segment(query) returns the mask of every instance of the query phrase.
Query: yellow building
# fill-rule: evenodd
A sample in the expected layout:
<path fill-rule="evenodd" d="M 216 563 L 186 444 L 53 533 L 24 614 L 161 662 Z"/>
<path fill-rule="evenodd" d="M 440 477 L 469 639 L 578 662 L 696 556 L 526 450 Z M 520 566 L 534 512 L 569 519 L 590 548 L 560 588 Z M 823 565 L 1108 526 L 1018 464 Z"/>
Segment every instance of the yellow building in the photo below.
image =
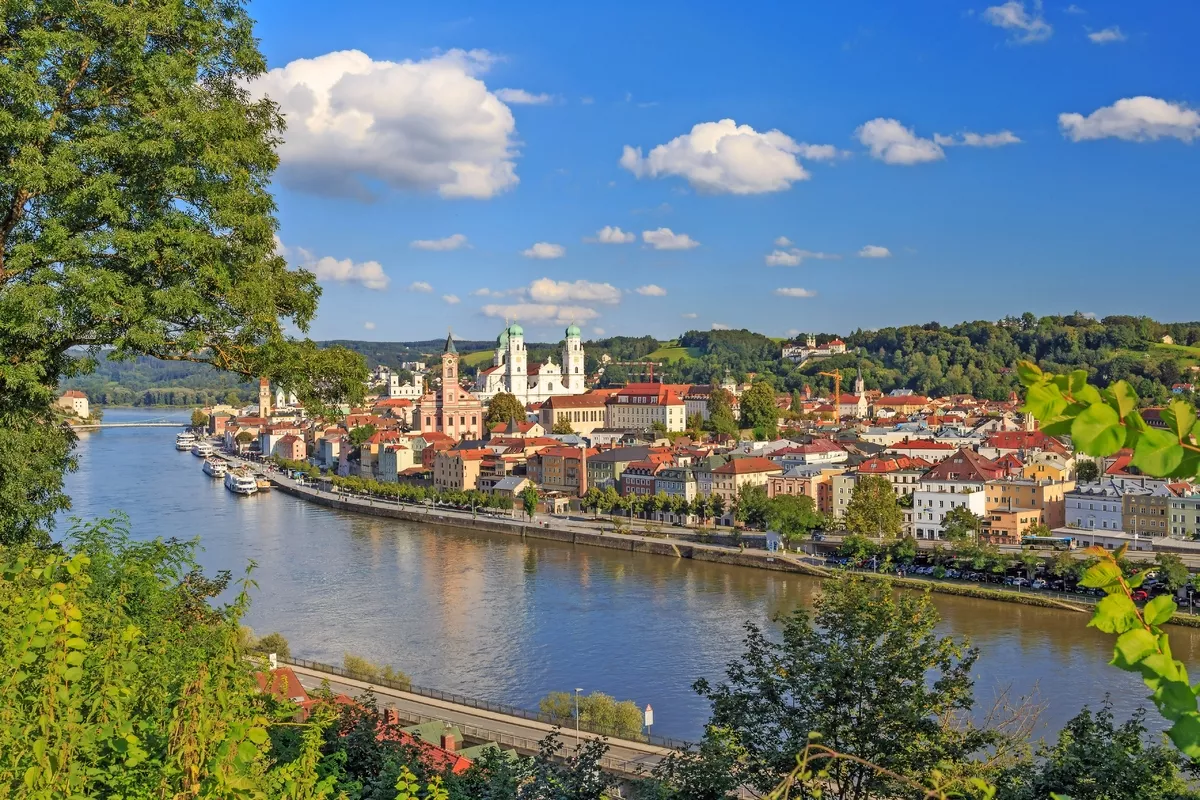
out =
<path fill-rule="evenodd" d="M 464 491 L 476 489 L 483 459 L 493 455 L 492 450 L 485 448 L 449 450 L 437 452 L 434 457 L 433 476 L 434 487 L 439 490 L 453 490 Z"/>
<path fill-rule="evenodd" d="M 1066 525 L 1065 493 L 1074 489 L 1076 483 L 1072 480 L 1051 481 L 1026 478 L 1000 478 L 985 482 L 985 507 L 987 512 L 1029 512 L 1036 513 L 1038 519 L 1027 524 L 1042 524 L 1052 529 Z M 1023 514 L 1028 521 L 1030 513 Z M 1016 527 L 1024 531 L 1019 522 Z M 1008 529 L 1014 526 L 1006 525 Z"/>

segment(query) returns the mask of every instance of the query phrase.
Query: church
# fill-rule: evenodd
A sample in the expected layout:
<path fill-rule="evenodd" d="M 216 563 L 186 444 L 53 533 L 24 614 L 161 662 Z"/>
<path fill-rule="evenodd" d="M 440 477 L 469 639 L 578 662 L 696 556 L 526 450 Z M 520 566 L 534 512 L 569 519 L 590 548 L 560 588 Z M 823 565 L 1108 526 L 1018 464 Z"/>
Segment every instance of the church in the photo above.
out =
<path fill-rule="evenodd" d="M 456 439 L 476 439 L 482 437 L 485 431 L 483 407 L 479 399 L 462 389 L 459 383 L 459 358 L 452 336 L 448 335 L 442 356 L 440 389 L 423 395 L 418 402 L 413 413 L 414 427 L 422 433 L 438 432 L 446 434 Z"/>
<path fill-rule="evenodd" d="M 506 327 L 498 337 L 491 367 L 479 371 L 473 392 L 481 401 L 488 402 L 498 393 L 505 392 L 512 394 L 523 404 L 539 403 L 554 396 L 585 394 L 587 388 L 580 328 L 573 324 L 566 329 L 560 364 L 554 364 L 551 356 L 544 364 L 528 364 L 522 326 L 514 322 Z"/>

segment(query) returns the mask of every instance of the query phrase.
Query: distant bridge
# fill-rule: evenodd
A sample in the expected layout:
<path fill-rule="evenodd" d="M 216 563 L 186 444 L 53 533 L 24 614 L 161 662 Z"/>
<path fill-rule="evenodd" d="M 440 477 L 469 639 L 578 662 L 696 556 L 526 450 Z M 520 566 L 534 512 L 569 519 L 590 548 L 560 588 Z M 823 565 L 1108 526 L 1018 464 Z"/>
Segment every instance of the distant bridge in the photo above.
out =
<path fill-rule="evenodd" d="M 124 422 L 100 423 L 71 426 L 75 430 L 91 430 L 117 428 L 158 427 L 186 428 L 191 427 L 190 423 L 184 422 L 172 422 L 162 418 L 157 419 L 131 422 Z"/>

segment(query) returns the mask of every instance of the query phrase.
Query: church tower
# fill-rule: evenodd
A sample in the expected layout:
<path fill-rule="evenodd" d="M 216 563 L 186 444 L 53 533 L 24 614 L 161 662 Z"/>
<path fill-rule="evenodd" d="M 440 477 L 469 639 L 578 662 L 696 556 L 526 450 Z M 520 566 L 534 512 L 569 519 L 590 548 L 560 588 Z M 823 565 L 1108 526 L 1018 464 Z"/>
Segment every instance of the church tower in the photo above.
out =
<path fill-rule="evenodd" d="M 259 407 L 259 416 L 264 418 L 269 417 L 272 411 L 270 385 L 269 380 L 265 377 L 261 377 L 259 383 L 259 397 L 258 401 Z"/>
<path fill-rule="evenodd" d="M 448 334 L 442 358 L 442 376 L 441 389 L 443 409 L 456 407 L 460 389 L 458 381 L 458 365 L 459 357 L 453 341 L 452 334 Z"/>
<path fill-rule="evenodd" d="M 806 342 L 807 349 L 816 349 L 816 337 L 812 334 L 808 334 Z"/>
<path fill-rule="evenodd" d="M 510 392 L 524 404 L 528 395 L 527 354 L 525 350 L 522 327 L 515 322 L 507 327 L 507 337 L 508 353 L 505 365 L 506 380 Z"/>
<path fill-rule="evenodd" d="M 573 323 L 565 330 L 565 340 L 562 353 L 563 385 L 570 394 L 581 394 L 585 392 L 586 375 L 585 370 L 584 352 L 581 343 L 581 332 L 579 327 Z"/>
<path fill-rule="evenodd" d="M 857 375 L 854 386 L 854 392 L 856 396 L 862 396 L 865 392 L 865 384 L 862 376 L 861 367 L 858 367 Z"/>

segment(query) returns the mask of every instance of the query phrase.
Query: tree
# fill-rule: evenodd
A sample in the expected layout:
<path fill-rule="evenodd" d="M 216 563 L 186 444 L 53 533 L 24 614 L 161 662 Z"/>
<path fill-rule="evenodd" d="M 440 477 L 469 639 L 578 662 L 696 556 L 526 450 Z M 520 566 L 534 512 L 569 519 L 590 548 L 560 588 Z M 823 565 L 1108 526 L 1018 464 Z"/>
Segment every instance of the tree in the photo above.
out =
<path fill-rule="evenodd" d="M 231 389 L 224 395 L 223 402 L 224 404 L 229 406 L 236 407 L 240 406 L 241 400 L 237 390 Z"/>
<path fill-rule="evenodd" d="M 952 508 L 944 515 L 942 523 L 942 531 L 944 538 L 954 543 L 976 538 L 982 526 L 982 520 L 964 505 Z"/>
<path fill-rule="evenodd" d="M 554 423 L 552 427 L 552 433 L 556 435 L 570 435 L 576 433 L 570 421 L 565 415 L 559 417 Z"/>
<path fill-rule="evenodd" d="M 533 485 L 529 485 L 522 491 L 520 495 L 524 512 L 530 520 L 534 519 L 536 514 L 538 503 L 540 498 L 537 489 Z"/>
<path fill-rule="evenodd" d="M 743 427 L 753 429 L 757 438 L 769 440 L 775 438 L 779 413 L 776 403 L 774 388 L 766 381 L 759 381 L 743 394 L 740 400 Z"/>
<path fill-rule="evenodd" d="M 524 406 L 513 394 L 505 392 L 500 392 L 494 396 L 489 403 L 485 417 L 486 423 L 489 429 L 498 424 L 506 424 L 513 420 L 522 423 L 526 420 L 526 414 Z"/>
<path fill-rule="evenodd" d="M 377 431 L 376 426 L 372 424 L 357 426 L 349 431 L 349 443 L 354 448 L 360 447 L 368 441 Z"/>
<path fill-rule="evenodd" d="M 725 389 L 717 387 L 711 390 L 707 404 L 709 415 L 709 425 L 715 433 L 730 435 L 737 433 L 738 427 L 732 411 L 733 395 Z"/>
<path fill-rule="evenodd" d="M 724 681 L 715 685 L 702 678 L 694 689 L 713 707 L 700 750 L 685 755 L 675 772 L 701 772 L 706 763 L 717 763 L 734 785 L 746 784 L 764 793 L 771 790 L 796 767 L 796 758 L 817 731 L 822 744 L 902 776 L 923 780 L 933 768 L 951 769 L 1000 741 L 996 734 L 963 724 L 946 724 L 945 718 L 966 715 L 973 703 L 971 670 L 978 654 L 964 642 L 937 635 L 938 614 L 926 594 L 894 593 L 889 582 L 851 578 L 825 581 L 814 615 L 800 608 L 785 621 L 780 641 L 747 622 L 743 657 L 727 666 Z M 881 770 L 850 760 L 824 760 L 823 797 L 844 798 L 906 796 L 907 791 Z M 801 785 L 795 797 L 812 797 Z"/>
<path fill-rule="evenodd" d="M 1160 582 L 1173 593 L 1187 584 L 1191 577 L 1189 570 L 1178 554 L 1167 552 L 1157 552 L 1155 556 L 1156 568 Z"/>
<path fill-rule="evenodd" d="M 796 539 L 802 538 L 821 525 L 824 517 L 816 510 L 816 505 L 812 498 L 804 495 L 778 495 L 769 501 L 766 517 L 770 529 L 775 530 L 789 543 Z"/>
<path fill-rule="evenodd" d="M 871 539 L 859 534 L 851 534 L 844 537 L 838 551 L 840 555 L 850 558 L 853 562 L 857 563 L 873 556 L 878 552 L 878 547 Z"/>
<path fill-rule="evenodd" d="M 1018 558 L 1026 578 L 1033 579 L 1037 572 L 1038 568 L 1042 566 L 1043 560 L 1041 556 L 1035 551 L 1026 547 L 1021 552 Z"/>
<path fill-rule="evenodd" d="M 1194 800 L 1200 796 L 1184 776 L 1189 763 L 1179 752 L 1156 742 L 1147 735 L 1144 711 L 1140 710 L 1120 726 L 1115 724 L 1110 700 L 1106 697 L 1099 711 L 1094 713 L 1086 707 L 1065 725 L 1053 746 L 1043 745 L 1038 752 L 1036 761 L 1026 761 L 1011 769 L 998 781 L 997 800 L 1042 800 L 1054 794 L 1076 800 L 1122 800 L 1135 797 L 1139 800 Z"/>
<path fill-rule="evenodd" d="M 694 439 L 699 438 L 704 426 L 704 421 L 701 413 L 694 413 L 687 417 L 686 425 L 689 435 Z"/>
<path fill-rule="evenodd" d="M 915 539 L 910 536 L 906 536 L 899 539 L 891 548 L 891 557 L 897 562 L 903 564 L 911 564 L 915 559 L 919 551 L 919 548 Z"/>
<path fill-rule="evenodd" d="M 641 735 L 643 724 L 641 708 L 631 700 L 619 701 L 601 691 L 578 696 L 579 721 L 582 727 L 619 738 L 636 739 Z M 565 727 L 574 726 L 576 697 L 570 692 L 552 692 L 540 700 L 538 706 L 540 712 L 551 717 L 555 724 Z"/>
<path fill-rule="evenodd" d="M 249 431 L 241 431 L 235 436 L 235 440 L 242 448 L 249 446 L 250 443 L 253 442 L 255 437 Z"/>
<path fill-rule="evenodd" d="M 399 689 L 406 690 L 411 689 L 411 678 L 405 673 L 389 665 L 378 665 L 360 656 L 350 653 L 344 653 L 343 667 L 347 673 L 360 680 L 373 681 L 385 680 L 397 684 Z"/>
<path fill-rule="evenodd" d="M 726 507 L 725 499 L 721 495 L 713 493 L 708 499 L 708 506 L 712 516 L 715 520 L 719 518 L 725 513 Z"/>
<path fill-rule="evenodd" d="M 320 291 L 310 270 L 289 268 L 275 241 L 274 202 L 269 191 L 283 120 L 272 100 L 255 98 L 244 87 L 266 71 L 249 18 L 241 3 L 156 0 L 127 5 L 101 0 L 63 5 L 51 0 L 29 0 L 7 8 L 0 81 L 5 88 L 0 156 L 0 460 L 0 529 L 8 540 L 45 539 L 54 514 L 70 505 L 61 490 L 63 473 L 73 467 L 71 432 L 47 424 L 60 379 L 89 373 L 102 347 L 111 361 L 147 355 L 167 360 L 205 363 L 250 378 L 265 376 L 312 404 L 361 398 L 366 371 L 362 358 L 340 347 L 325 348 L 287 336 L 287 329 L 307 331 Z"/>
<path fill-rule="evenodd" d="M 1088 460 L 1080 460 L 1076 465 L 1075 469 L 1077 482 L 1084 483 L 1095 482 L 1099 477 L 1099 467 L 1094 461 Z"/>
<path fill-rule="evenodd" d="M 844 517 L 844 523 L 847 530 L 860 535 L 887 538 L 894 537 L 900 533 L 903 523 L 903 516 L 897 504 L 891 482 L 880 476 L 868 475 L 859 477 L 854 486 Z"/>
<path fill-rule="evenodd" d="M 194 409 L 191 415 L 190 423 L 192 428 L 201 428 L 206 426 L 209 420 L 208 416 L 202 411 L 198 409 Z"/>
<path fill-rule="evenodd" d="M 660 437 L 664 437 L 668 434 L 668 430 L 666 424 L 659 420 L 656 420 L 651 423 L 651 431 Z"/>
<path fill-rule="evenodd" d="M 244 637 L 243 642 L 244 648 L 249 651 L 263 654 L 274 653 L 280 658 L 287 659 L 291 657 L 289 644 L 286 638 L 279 632 L 273 632 L 260 638 L 254 637 L 253 632 L 248 628 L 243 628 Z"/>
<path fill-rule="evenodd" d="M 741 488 L 735 501 L 736 519 L 749 527 L 757 529 L 764 529 L 767 525 L 770 503 L 764 486 L 750 485 Z"/>
<path fill-rule="evenodd" d="M 1056 553 L 1049 566 L 1050 572 L 1056 576 L 1065 579 L 1069 577 L 1077 577 L 1081 574 L 1082 562 L 1076 559 L 1070 551 L 1066 550 L 1061 550 Z"/>

